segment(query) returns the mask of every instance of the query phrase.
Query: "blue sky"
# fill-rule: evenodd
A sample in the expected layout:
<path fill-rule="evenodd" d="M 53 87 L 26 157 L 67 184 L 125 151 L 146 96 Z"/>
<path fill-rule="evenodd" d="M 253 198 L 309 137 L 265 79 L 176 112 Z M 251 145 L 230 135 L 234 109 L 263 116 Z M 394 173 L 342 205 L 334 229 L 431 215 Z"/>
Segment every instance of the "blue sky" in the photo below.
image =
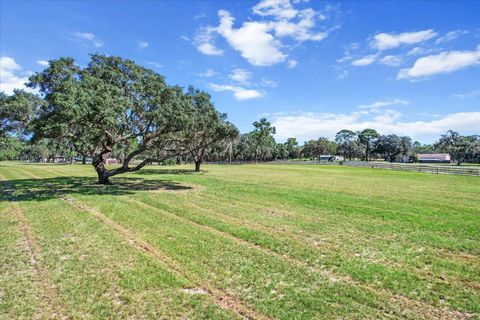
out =
<path fill-rule="evenodd" d="M 380 132 L 407 135 L 423 142 L 432 142 L 442 133 L 451 128 L 465 134 L 480 134 L 480 2 L 472 1 L 433 2 L 373 1 L 328 2 L 275 0 L 271 1 L 78 1 L 34 1 L 0 1 L 0 12 L 0 89 L 8 93 L 15 88 L 21 88 L 28 75 L 45 67 L 46 61 L 63 56 L 72 56 L 81 65 L 88 63 L 88 54 L 97 52 L 129 58 L 164 75 L 170 84 L 191 85 L 210 92 L 217 109 L 227 114 L 243 133 L 251 130 L 251 123 L 265 115 L 277 128 L 277 139 L 281 141 L 293 135 L 301 141 L 321 136 L 334 137 L 336 131 L 346 128 L 357 130 L 370 126 Z"/>

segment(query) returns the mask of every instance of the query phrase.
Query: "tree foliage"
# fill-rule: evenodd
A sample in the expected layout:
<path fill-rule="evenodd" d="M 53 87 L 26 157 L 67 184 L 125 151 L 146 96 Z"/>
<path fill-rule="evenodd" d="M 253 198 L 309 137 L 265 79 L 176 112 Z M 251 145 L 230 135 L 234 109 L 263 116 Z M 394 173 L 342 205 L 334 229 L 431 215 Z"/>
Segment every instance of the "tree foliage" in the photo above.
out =
<path fill-rule="evenodd" d="M 77 150 L 82 150 L 93 157 L 93 165 L 97 171 L 99 183 L 110 184 L 109 177 L 122 173 L 139 170 L 149 162 L 149 158 L 132 167 L 129 166 L 133 158 L 163 142 L 174 132 L 181 130 L 184 122 L 188 120 L 189 108 L 188 102 L 180 87 L 169 87 L 162 76 L 131 61 L 118 57 L 93 54 L 87 68 L 78 67 L 70 57 L 51 61 L 48 68 L 30 77 L 29 86 L 39 89 L 45 101 L 35 122 L 35 138 L 65 139 Z M 136 145 L 125 157 L 121 167 L 108 170 L 105 166 L 105 160 L 118 145 L 124 145 L 128 150 L 131 145 Z"/>

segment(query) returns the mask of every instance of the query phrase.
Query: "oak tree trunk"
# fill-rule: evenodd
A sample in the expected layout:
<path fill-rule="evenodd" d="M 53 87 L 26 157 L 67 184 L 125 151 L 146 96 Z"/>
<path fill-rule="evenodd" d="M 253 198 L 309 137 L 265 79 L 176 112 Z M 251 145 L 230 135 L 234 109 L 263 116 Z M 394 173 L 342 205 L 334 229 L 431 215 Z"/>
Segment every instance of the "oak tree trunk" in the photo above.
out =
<path fill-rule="evenodd" d="M 110 185 L 111 183 L 109 179 L 110 176 L 104 166 L 102 162 L 95 167 L 98 177 L 98 183 L 101 184 L 106 185 Z"/>

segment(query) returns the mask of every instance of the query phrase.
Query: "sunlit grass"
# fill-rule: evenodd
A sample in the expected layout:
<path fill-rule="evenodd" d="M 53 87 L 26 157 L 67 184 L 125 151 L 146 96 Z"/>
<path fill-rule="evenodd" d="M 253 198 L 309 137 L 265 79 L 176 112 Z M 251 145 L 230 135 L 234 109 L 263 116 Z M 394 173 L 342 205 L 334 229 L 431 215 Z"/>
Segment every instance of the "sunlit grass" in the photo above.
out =
<path fill-rule="evenodd" d="M 11 262 L 7 276 L 1 275 L 10 300 L 2 300 L 0 306 L 9 316 L 30 314 L 43 306 L 33 303 L 13 306 L 13 301 L 37 296 L 42 284 L 28 283 L 20 269 L 29 271 L 27 258 L 19 245 L 22 235 L 11 212 L 12 203 L 17 202 L 35 234 L 43 261 L 58 287 L 58 296 L 70 317 L 154 317 L 223 318 L 240 316 L 234 306 L 226 307 L 208 294 L 192 294 L 184 290 L 200 283 L 232 295 L 264 317 L 288 319 L 335 318 L 461 318 L 480 313 L 480 181 L 478 177 L 449 176 L 333 166 L 281 165 L 204 166 L 201 173 L 194 173 L 191 167 L 147 167 L 139 172 L 113 178 L 114 187 L 96 186 L 93 167 L 86 165 L 36 165 L 7 163 L 0 165 L 3 192 L 0 198 L 2 225 L 6 236 L 1 242 Z M 97 219 L 89 212 L 69 204 L 65 197 L 81 204 L 131 232 L 132 236 L 153 246 L 181 266 L 180 275 L 163 262 L 140 251 L 117 232 Z M 13 285 L 11 276 L 18 280 Z"/>

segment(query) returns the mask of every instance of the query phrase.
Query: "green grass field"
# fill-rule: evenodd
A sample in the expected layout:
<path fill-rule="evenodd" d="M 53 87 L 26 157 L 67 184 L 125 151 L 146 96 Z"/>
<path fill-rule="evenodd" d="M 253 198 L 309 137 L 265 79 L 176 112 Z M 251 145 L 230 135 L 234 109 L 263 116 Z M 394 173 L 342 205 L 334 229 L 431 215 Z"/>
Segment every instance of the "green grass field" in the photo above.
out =
<path fill-rule="evenodd" d="M 0 201 L 1 266 L 0 283 L 0 318 L 5 319 L 107 319 L 243 319 L 460 319 L 480 317 L 480 177 L 438 175 L 336 166 L 281 165 L 203 166 L 203 172 L 194 173 L 191 167 L 147 167 L 139 172 L 113 178 L 114 186 L 104 187 L 95 184 L 95 172 L 90 165 L 34 165 L 14 163 L 0 163 L 1 196 Z"/>

